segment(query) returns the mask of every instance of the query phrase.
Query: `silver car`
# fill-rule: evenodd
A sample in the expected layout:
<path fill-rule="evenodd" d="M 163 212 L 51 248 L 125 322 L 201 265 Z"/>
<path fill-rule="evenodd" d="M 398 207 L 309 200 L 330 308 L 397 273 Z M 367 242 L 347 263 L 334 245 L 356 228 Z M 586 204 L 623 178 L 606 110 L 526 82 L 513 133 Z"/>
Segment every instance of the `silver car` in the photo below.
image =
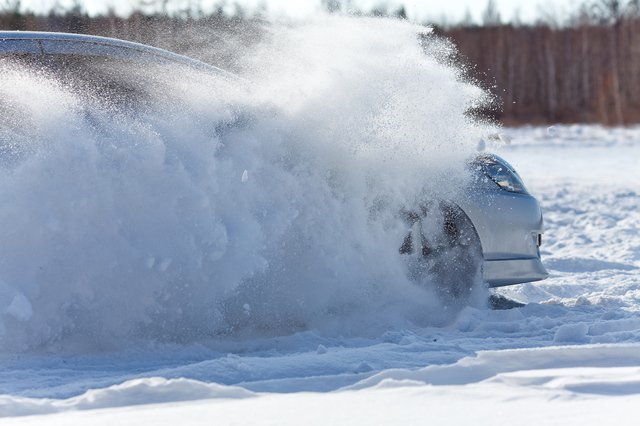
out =
<path fill-rule="evenodd" d="M 490 288 L 543 280 L 549 276 L 540 259 L 540 248 L 544 229 L 542 213 L 537 200 L 527 191 L 522 180 L 513 167 L 503 159 L 493 154 L 481 154 L 470 161 L 471 182 L 464 195 L 453 202 L 426 202 L 419 210 L 403 213 L 410 230 L 399 252 L 409 255 L 411 272 L 416 280 L 421 276 L 435 275 L 440 284 L 438 288 L 440 295 L 450 299 L 458 299 L 468 293 L 478 270 Z M 501 297 L 492 296 L 491 303 L 496 307 L 514 307 L 512 303 Z"/>
<path fill-rule="evenodd" d="M 490 288 L 546 279 L 548 275 L 541 262 L 539 249 L 543 232 L 543 219 L 538 202 L 526 189 L 520 177 L 506 161 L 492 154 L 480 154 L 468 161 L 472 177 L 465 196 L 455 202 L 427 201 L 418 208 L 401 213 L 407 225 L 407 235 L 399 251 L 406 255 L 411 273 L 417 281 L 423 276 L 436 274 L 442 283 L 442 292 L 457 297 L 469 290 L 469 280 L 460 278 L 480 275 Z M 112 58 L 148 64 L 179 64 L 219 75 L 247 85 L 247 82 L 227 72 L 192 59 L 163 50 L 135 43 L 102 37 L 71 34 L 32 32 L 0 32 L 0 58 L 22 61 L 30 66 L 57 67 L 59 62 L 73 60 L 66 68 L 66 72 L 81 73 L 82 68 L 77 60 L 96 61 Z M 126 100 L 127 91 L 115 94 Z"/>

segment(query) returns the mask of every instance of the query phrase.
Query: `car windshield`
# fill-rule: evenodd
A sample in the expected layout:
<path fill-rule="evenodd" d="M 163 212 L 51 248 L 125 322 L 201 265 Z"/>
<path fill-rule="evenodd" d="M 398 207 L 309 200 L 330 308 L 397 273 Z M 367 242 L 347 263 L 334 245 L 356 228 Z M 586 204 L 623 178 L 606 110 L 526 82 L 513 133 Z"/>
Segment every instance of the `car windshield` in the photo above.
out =
<path fill-rule="evenodd" d="M 20 53 L 3 53 L 2 60 L 28 68 L 37 73 L 44 73 L 47 77 L 58 81 L 61 85 L 86 96 L 94 96 L 104 99 L 108 99 L 114 104 L 133 106 L 139 106 L 149 100 L 149 95 L 146 84 L 165 72 L 158 69 L 159 63 L 146 63 L 142 68 L 138 61 L 116 56 L 112 57 L 97 56 L 81 53 L 42 54 Z"/>
<path fill-rule="evenodd" d="M 28 33 L 20 38 L 13 34 L 0 39 L 0 64 L 9 64 L 26 68 L 58 82 L 66 88 L 85 97 L 96 97 L 111 104 L 129 107 L 139 107 L 149 103 L 153 96 L 157 97 L 163 93 L 169 93 L 177 80 L 206 80 L 207 85 L 216 85 L 210 89 L 220 90 L 223 86 L 239 88 L 245 81 L 226 72 L 200 62 L 169 52 L 129 42 L 112 41 L 96 37 L 83 37 L 71 35 L 40 35 L 30 38 Z"/>

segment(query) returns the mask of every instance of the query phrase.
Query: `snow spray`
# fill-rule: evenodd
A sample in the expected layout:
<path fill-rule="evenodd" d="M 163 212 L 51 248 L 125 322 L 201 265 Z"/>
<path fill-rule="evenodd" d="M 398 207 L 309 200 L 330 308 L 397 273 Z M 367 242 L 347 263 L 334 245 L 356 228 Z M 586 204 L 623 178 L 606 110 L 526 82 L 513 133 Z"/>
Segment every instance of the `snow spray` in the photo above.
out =
<path fill-rule="evenodd" d="M 399 249 L 408 231 L 399 211 L 415 208 L 426 199 L 454 199 L 460 195 L 467 179 L 465 166 L 479 139 L 496 129 L 472 119 L 468 111 L 491 101 L 487 93 L 464 80 L 461 69 L 443 59 L 451 52 L 451 45 L 429 35 L 430 29 L 399 20 L 338 17 L 333 16 L 298 24 L 268 25 L 262 42 L 237 56 L 249 85 L 200 74 L 186 77 L 167 68 L 144 71 L 152 77 L 127 79 L 140 93 L 135 103 L 125 94 L 95 89 L 69 79 L 62 81 L 43 72 L 3 62 L 0 71 L 0 351 L 97 351 L 158 342 L 184 343 L 214 339 L 281 334 L 311 329 L 328 334 L 354 335 L 379 332 L 403 324 L 439 325 L 451 319 L 432 288 L 412 282 Z"/>

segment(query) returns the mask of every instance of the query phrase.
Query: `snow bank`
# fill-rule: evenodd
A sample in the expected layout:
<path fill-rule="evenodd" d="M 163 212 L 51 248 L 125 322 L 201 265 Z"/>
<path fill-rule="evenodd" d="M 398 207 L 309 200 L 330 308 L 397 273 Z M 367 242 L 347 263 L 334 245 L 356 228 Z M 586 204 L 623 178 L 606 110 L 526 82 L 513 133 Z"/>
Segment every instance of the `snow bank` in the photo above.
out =
<path fill-rule="evenodd" d="M 156 377 L 155 378 L 137 379 L 103 389 L 90 390 L 82 395 L 65 400 L 35 399 L 7 396 L 0 395 L 0 417 L 9 417 L 50 413 L 71 410 L 82 410 L 119 407 L 143 404 L 154 404 L 215 398 L 238 399 L 252 397 L 256 395 L 242 388 L 209 384 L 187 379 L 167 379 Z"/>
<path fill-rule="evenodd" d="M 277 423 L 293 424 L 308 416 L 312 424 L 332 418 L 342 422 L 376 418 L 377 422 L 393 413 L 395 421 L 400 418 L 416 419 L 422 416 L 454 423 L 473 414 L 485 413 L 487 422 L 498 420 L 487 408 L 496 409 L 496 402 L 500 403 L 500 412 L 521 409 L 555 399 L 557 406 L 545 405 L 545 410 L 536 410 L 521 424 L 536 424 L 536 419 L 553 419 L 563 415 L 563 410 L 571 410 L 582 401 L 593 404 L 592 396 L 618 396 L 617 400 L 598 400 L 598 412 L 580 411 L 581 424 L 587 424 L 602 413 L 602 407 L 617 407 L 624 419 L 640 391 L 640 370 L 637 366 L 640 349 L 639 345 L 591 346 L 544 348 L 481 352 L 475 357 L 465 358 L 451 365 L 432 366 L 417 370 L 391 369 L 375 375 L 356 384 L 331 393 L 301 393 L 284 395 L 256 394 L 239 387 L 230 387 L 184 379 L 168 380 L 160 378 L 138 379 L 64 400 L 36 399 L 11 396 L 0 396 L 0 412 L 7 417 L 150 404 L 157 404 L 146 408 L 130 408 L 126 411 L 97 411 L 93 414 L 53 417 L 45 416 L 22 419 L 28 423 L 30 419 L 51 424 L 87 421 L 93 424 L 119 419 L 129 422 L 135 418 L 162 424 L 211 422 L 213 418 L 220 424 L 242 423 L 257 424 L 277 419 Z M 462 397 L 465 402 L 465 410 L 458 410 Z M 323 415 L 319 412 L 310 416 L 322 406 Z M 628 395 L 631 400 L 619 398 Z"/>
<path fill-rule="evenodd" d="M 430 366 L 415 371 L 398 369 L 390 369 L 363 380 L 356 384 L 344 388 L 344 390 L 354 390 L 372 387 L 385 387 L 389 383 L 394 386 L 393 381 L 406 380 L 437 386 L 452 385 L 460 385 L 476 383 L 491 379 L 498 380 L 502 377 L 512 377 L 508 373 L 519 372 L 523 375 L 529 374 L 533 376 L 538 373 L 528 373 L 534 370 L 563 369 L 577 367 L 614 367 L 637 366 L 637 361 L 640 356 L 640 346 L 636 345 L 614 346 L 600 345 L 598 346 L 575 346 L 478 352 L 477 356 L 464 358 L 454 364 L 442 366 Z M 627 380 L 623 380 L 623 387 L 627 387 Z M 634 376 L 639 372 L 634 371 Z"/>

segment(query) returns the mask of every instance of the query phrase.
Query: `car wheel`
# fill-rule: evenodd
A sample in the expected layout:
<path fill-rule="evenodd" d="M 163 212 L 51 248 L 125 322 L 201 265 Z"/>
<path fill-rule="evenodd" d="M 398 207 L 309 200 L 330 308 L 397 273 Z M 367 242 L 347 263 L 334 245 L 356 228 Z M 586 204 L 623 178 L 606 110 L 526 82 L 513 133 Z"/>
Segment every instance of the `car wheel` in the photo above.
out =
<path fill-rule="evenodd" d="M 477 280 L 482 260 L 482 252 L 479 237 L 470 219 L 457 205 L 444 202 L 435 202 L 420 207 L 418 211 L 404 212 L 403 215 L 410 229 L 399 251 L 407 257 L 409 277 L 419 285 L 434 287 L 439 297 L 447 304 L 463 304 L 467 302 L 472 289 Z"/>

